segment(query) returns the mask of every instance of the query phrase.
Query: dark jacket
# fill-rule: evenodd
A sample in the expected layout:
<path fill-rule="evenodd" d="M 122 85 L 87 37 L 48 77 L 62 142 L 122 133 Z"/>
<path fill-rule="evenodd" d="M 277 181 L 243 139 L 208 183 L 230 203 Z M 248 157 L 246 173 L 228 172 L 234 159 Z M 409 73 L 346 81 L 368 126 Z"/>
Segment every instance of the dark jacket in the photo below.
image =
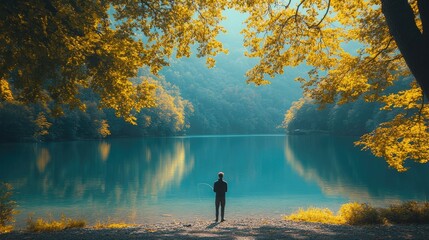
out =
<path fill-rule="evenodd" d="M 227 191 L 227 182 L 226 182 L 221 179 L 220 179 L 214 183 L 214 187 L 213 189 L 215 193 L 216 191 L 216 198 L 225 198 L 225 194 Z"/>

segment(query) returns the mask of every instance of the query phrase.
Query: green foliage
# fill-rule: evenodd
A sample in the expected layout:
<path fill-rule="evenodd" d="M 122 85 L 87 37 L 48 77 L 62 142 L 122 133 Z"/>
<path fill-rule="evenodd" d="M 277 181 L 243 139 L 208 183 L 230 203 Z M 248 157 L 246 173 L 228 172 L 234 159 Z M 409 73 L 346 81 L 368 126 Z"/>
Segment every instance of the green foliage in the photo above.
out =
<path fill-rule="evenodd" d="M 230 52 L 228 56 L 218 56 L 216 67 L 212 69 L 204 69 L 204 62 L 194 57 L 187 59 L 181 59 L 173 62 L 170 67 L 166 68 L 161 71 L 167 81 L 180 88 L 182 97 L 192 103 L 194 110 L 193 114 L 188 116 L 190 127 L 186 133 L 191 134 L 252 134 L 281 133 L 282 131 L 276 128 L 282 120 L 283 112 L 290 105 L 292 101 L 298 99 L 301 93 L 299 86 L 296 82 L 285 81 L 285 78 L 293 78 L 306 68 L 299 67 L 292 70 L 287 74 L 273 79 L 272 84 L 262 87 L 257 87 L 252 84 L 244 84 L 245 78 L 244 74 L 253 62 L 243 55 L 244 48 L 239 45 L 242 41 L 241 36 L 235 36 L 234 32 L 222 37 L 228 48 L 236 50 Z M 226 16 L 233 18 L 238 23 L 244 17 L 234 12 Z M 232 25 L 237 28 L 242 26 L 231 21 L 225 22 L 226 26 Z"/>
<path fill-rule="evenodd" d="M 86 226 L 86 221 L 79 219 L 74 219 L 68 218 L 63 215 L 60 220 L 56 220 L 52 219 L 47 220 L 40 218 L 39 218 L 35 220 L 31 217 L 28 218 L 27 223 L 27 231 L 34 232 L 60 231 L 65 229 L 76 228 L 82 228 Z"/>
<path fill-rule="evenodd" d="M 16 209 L 16 202 L 11 199 L 13 193 L 13 189 L 12 185 L 8 184 L 9 183 L 0 182 L 0 233 L 5 232 L 11 231 L 14 227 L 7 225 L 10 223 L 14 222 L 14 220 L 13 216 L 16 212 L 15 207 Z"/>
<path fill-rule="evenodd" d="M 0 130 L 1 134 L 0 137 L 0 141 L 15 141 L 32 140 L 34 136 L 35 126 L 33 121 L 34 116 L 34 112 L 32 111 L 31 107 L 16 103 L 4 103 L 0 105 Z"/>
<path fill-rule="evenodd" d="M 293 107 L 288 110 L 285 114 L 282 126 L 290 133 L 301 131 L 304 132 L 327 132 L 336 135 L 345 135 L 358 136 L 371 131 L 380 123 L 391 119 L 394 112 L 385 112 L 379 110 L 381 104 L 371 103 L 366 103 L 361 99 L 355 101 L 355 102 L 342 105 L 332 104 L 327 105 L 322 109 L 310 99 L 306 98 L 303 98 L 293 104 Z"/>

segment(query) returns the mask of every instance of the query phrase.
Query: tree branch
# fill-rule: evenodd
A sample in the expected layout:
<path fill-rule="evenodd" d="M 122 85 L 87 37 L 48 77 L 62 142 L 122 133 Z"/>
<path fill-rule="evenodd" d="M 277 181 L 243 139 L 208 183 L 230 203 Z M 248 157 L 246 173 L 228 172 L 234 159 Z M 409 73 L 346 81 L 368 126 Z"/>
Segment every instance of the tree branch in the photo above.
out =
<path fill-rule="evenodd" d="M 318 27 L 323 21 L 325 19 L 329 12 L 330 8 L 331 0 L 328 0 L 328 5 L 323 17 L 322 17 L 318 23 L 314 25 L 311 25 L 310 28 Z"/>
<path fill-rule="evenodd" d="M 386 48 L 381 49 L 375 56 L 368 61 L 368 63 L 372 62 L 373 61 L 382 53 L 389 48 L 390 45 L 393 40 L 393 38 L 390 38 L 386 46 L 384 47 Z"/>
<path fill-rule="evenodd" d="M 301 6 L 306 0 L 301 0 L 301 1 L 297 6 L 295 13 L 294 17 L 295 15 L 295 22 L 299 21 L 297 19 L 297 18 L 299 14 L 298 15 L 299 11 L 299 10 Z"/>

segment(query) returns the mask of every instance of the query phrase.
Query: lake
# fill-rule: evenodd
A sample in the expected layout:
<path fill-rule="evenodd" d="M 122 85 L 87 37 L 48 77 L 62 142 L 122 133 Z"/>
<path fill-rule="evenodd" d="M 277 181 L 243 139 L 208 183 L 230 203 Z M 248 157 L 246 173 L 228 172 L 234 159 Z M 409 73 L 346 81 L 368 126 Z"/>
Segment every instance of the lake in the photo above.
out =
<path fill-rule="evenodd" d="M 200 219 L 205 220 L 214 219 L 214 195 L 212 187 L 219 171 L 223 171 L 228 185 L 226 219 L 249 217 L 276 217 L 293 212 L 301 207 L 328 207 L 335 211 L 344 203 L 351 201 L 366 202 L 380 207 L 399 201 L 414 200 L 427 200 L 429 193 L 429 165 L 409 164 L 410 170 L 404 173 L 399 173 L 388 167 L 384 160 L 373 157 L 370 153 L 361 151 L 352 145 L 356 138 L 321 135 L 314 136 L 304 135 L 295 136 L 281 135 L 242 135 L 236 136 L 200 136 L 123 139 L 42 143 L 14 143 L 0 144 L 0 180 L 11 183 L 16 190 L 14 197 L 18 204 L 17 226 L 25 226 L 25 220 L 29 214 L 39 217 L 66 215 L 65 216 L 86 218 L 91 225 L 97 221 L 125 221 L 129 223 L 153 223 L 177 220 L 183 221 Z"/>

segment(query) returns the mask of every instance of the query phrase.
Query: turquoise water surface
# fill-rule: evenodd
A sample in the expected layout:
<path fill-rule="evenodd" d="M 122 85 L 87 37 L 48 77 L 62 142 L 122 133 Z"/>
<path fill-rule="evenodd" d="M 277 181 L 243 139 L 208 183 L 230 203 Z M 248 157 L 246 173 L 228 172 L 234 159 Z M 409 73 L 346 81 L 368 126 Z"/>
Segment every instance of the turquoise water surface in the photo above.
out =
<path fill-rule="evenodd" d="M 152 223 L 177 220 L 183 221 L 196 219 L 209 220 L 214 219 L 214 194 L 211 188 L 219 171 L 223 171 L 228 185 L 226 218 L 257 217 L 280 217 L 302 207 L 314 206 L 330 208 L 335 211 L 341 204 L 351 201 L 367 202 L 377 206 L 408 200 L 427 200 L 429 193 L 429 165 L 410 164 L 411 169 L 403 174 L 387 167 L 385 160 L 372 157 L 370 153 L 361 151 L 352 145 L 355 138 L 324 136 L 245 135 L 241 136 L 200 136 L 157 138 L 117 139 L 102 141 L 83 141 L 44 143 L 22 143 L 0 144 L 0 180 L 11 183 L 16 191 L 14 198 L 18 202 L 20 213 L 17 217 L 17 226 L 23 226 L 29 214 L 39 217 L 66 215 L 85 218 L 91 223 L 110 220 L 134 223 Z"/>

